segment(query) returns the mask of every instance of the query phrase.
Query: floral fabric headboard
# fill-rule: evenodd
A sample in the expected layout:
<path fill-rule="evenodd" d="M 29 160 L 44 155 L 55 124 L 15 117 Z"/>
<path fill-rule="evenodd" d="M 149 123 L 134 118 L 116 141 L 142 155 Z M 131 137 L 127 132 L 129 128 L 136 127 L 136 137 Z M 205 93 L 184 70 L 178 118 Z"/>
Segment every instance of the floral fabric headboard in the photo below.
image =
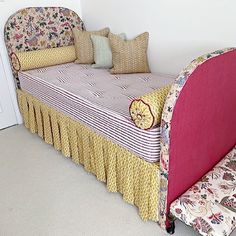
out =
<path fill-rule="evenodd" d="M 73 44 L 73 39 L 72 28 L 76 27 L 82 30 L 84 29 L 84 25 L 82 21 L 78 15 L 73 11 L 69 9 L 60 7 L 28 7 L 30 8 L 25 8 L 18 11 L 14 14 L 10 16 L 5 25 L 4 34 L 5 42 L 9 57 L 10 58 L 13 52 L 25 51 L 29 51 L 55 47 L 68 46 Z M 14 77 L 16 78 L 17 85 L 19 86 L 19 82 L 17 76 L 17 72 L 12 68 Z M 11 58 L 10 61 L 11 64 Z"/>

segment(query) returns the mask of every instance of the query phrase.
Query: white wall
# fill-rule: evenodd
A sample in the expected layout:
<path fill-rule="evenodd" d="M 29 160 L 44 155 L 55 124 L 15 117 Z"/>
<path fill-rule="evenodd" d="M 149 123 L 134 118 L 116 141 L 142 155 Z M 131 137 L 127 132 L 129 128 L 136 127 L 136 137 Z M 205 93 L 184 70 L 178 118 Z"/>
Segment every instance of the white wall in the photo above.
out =
<path fill-rule="evenodd" d="M 65 0 L 67 1 L 61 0 L 0 0 L 0 54 L 2 57 L 4 69 L 6 71 L 7 79 L 8 84 L 17 117 L 19 124 L 21 121 L 21 117 L 19 113 L 17 104 L 14 84 L 9 63 L 4 41 L 4 27 L 5 23 L 10 15 L 14 13 L 18 10 L 25 7 L 36 6 L 60 6 L 69 8 L 73 10 L 79 14 L 80 16 L 81 12 L 81 9 L 80 0 Z"/>
<path fill-rule="evenodd" d="M 230 46 L 236 46 L 236 0 L 139 0 L 101 0 L 97 1 L 91 0 L 81 0 L 83 17 L 87 29 L 97 29 L 108 25 L 114 33 L 125 32 L 131 38 L 144 31 L 149 31 L 150 35 L 149 53 L 150 65 L 153 72 L 172 74 L 175 75 L 179 73 L 181 69 L 193 59 L 204 53 Z"/>

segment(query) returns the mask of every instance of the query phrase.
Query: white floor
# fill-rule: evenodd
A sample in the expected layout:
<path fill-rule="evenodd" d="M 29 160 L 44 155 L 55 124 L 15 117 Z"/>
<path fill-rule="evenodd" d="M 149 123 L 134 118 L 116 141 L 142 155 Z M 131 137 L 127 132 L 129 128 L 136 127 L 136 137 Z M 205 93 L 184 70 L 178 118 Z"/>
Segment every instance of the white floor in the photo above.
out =
<path fill-rule="evenodd" d="M 78 236 L 82 235 L 89 236 L 156 236 L 169 235 L 158 227 L 156 223 L 152 222 L 143 222 L 139 217 L 137 213 L 137 208 L 124 202 L 120 194 L 108 192 L 104 184 L 96 180 L 94 176 L 88 173 L 80 166 L 75 165 L 72 161 L 64 157 L 51 146 L 46 144 L 36 135 L 32 134 L 22 126 L 17 126 L 0 131 L 0 236 Z M 176 236 L 188 236 L 199 235 L 191 229 L 178 221 L 176 223 Z"/>

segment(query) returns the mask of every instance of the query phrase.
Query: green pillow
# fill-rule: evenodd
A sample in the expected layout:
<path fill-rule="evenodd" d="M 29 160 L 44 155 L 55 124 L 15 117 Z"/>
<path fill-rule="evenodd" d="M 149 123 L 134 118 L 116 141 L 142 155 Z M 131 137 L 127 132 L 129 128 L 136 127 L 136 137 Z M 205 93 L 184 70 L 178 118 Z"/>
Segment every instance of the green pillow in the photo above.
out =
<path fill-rule="evenodd" d="M 103 68 L 108 69 L 112 68 L 112 53 L 110 43 L 108 38 L 103 36 L 95 35 L 91 35 L 91 39 L 93 44 L 94 56 L 95 65 L 94 63 L 92 66 L 94 68 Z M 119 34 L 119 36 L 123 39 L 125 39 L 125 34 Z"/>

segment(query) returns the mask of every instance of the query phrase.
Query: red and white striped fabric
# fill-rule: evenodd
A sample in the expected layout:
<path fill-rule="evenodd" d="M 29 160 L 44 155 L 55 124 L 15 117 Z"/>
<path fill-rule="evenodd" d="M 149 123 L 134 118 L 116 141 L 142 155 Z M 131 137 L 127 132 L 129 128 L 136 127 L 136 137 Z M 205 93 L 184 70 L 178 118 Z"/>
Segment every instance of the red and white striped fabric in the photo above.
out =
<path fill-rule="evenodd" d="M 173 82 L 174 78 L 166 78 L 148 73 L 138 74 L 111 75 L 108 70 L 100 69 L 94 69 L 89 65 L 85 65 L 70 63 L 61 65 L 38 69 L 23 72 L 19 72 L 19 77 L 22 90 L 26 91 L 43 102 L 56 109 L 85 124 L 94 130 L 129 150 L 140 157 L 149 162 L 155 162 L 159 160 L 160 148 L 160 131 L 159 127 L 155 127 L 149 130 L 142 130 L 136 127 L 131 120 L 129 113 L 129 105 L 134 98 Z"/>

